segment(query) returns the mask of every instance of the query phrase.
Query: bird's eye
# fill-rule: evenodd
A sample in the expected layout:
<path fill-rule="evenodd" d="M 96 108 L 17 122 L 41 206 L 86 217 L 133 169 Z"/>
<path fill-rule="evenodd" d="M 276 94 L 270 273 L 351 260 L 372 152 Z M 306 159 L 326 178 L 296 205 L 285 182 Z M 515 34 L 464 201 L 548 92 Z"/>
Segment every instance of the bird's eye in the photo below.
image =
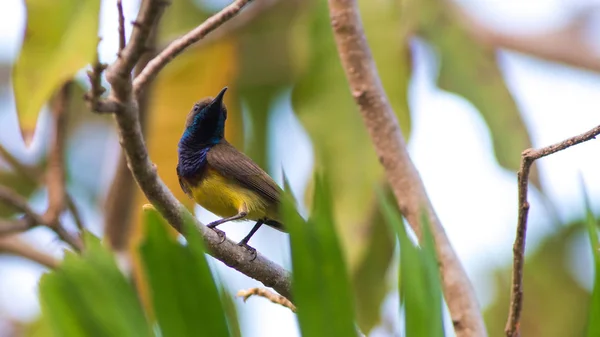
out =
<path fill-rule="evenodd" d="M 193 111 L 196 112 L 200 111 L 198 110 L 200 109 L 198 105 L 194 105 Z"/>

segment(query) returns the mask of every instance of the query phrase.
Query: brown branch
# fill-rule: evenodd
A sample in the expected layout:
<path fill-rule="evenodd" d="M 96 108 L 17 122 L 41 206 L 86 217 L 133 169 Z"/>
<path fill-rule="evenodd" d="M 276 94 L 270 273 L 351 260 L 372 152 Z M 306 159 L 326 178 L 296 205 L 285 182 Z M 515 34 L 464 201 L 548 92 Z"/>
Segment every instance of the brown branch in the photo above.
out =
<path fill-rule="evenodd" d="M 101 98 L 102 94 L 107 90 L 102 86 L 102 74 L 108 65 L 101 63 L 100 62 L 97 54 L 96 56 L 96 60 L 93 65 L 91 70 L 87 71 L 87 75 L 90 81 L 91 87 L 89 92 L 84 95 L 84 99 L 89 102 L 90 106 L 93 111 L 102 112 L 111 112 L 115 111 L 114 103 L 108 101 Z"/>
<path fill-rule="evenodd" d="M 126 40 L 125 35 L 124 20 L 124 15 L 123 11 L 122 2 L 121 0 L 117 0 L 118 18 L 118 26 L 119 42 L 118 55 L 120 56 L 121 51 L 125 48 Z"/>
<path fill-rule="evenodd" d="M 46 181 L 48 192 L 48 207 L 46 212 L 43 217 L 47 220 L 45 222 L 51 225 L 55 225 L 60 215 L 63 211 L 65 207 L 65 181 L 64 158 L 64 153 L 66 130 L 68 101 L 69 101 L 72 82 L 69 81 L 63 85 L 54 102 L 52 128 L 53 132 L 49 154 Z"/>
<path fill-rule="evenodd" d="M 149 33 L 149 29 L 141 29 L 151 22 L 157 23 L 156 19 L 159 14 L 154 8 L 160 4 L 155 0 L 147 0 L 142 4 L 138 18 L 138 23 L 134 27 L 130 41 L 122 53 L 122 57 L 116 60 L 109 68 L 107 72 L 107 78 L 112 87 L 111 96 L 119 101 L 119 108 L 115 113 L 121 144 L 134 177 L 147 198 L 170 224 L 181 233 L 184 215 L 192 217 L 188 210 L 177 200 L 157 174 L 155 165 L 150 160 L 141 130 L 138 107 L 131 94 L 132 90 L 129 66 L 138 62 Z M 230 240 L 221 241 L 220 237 L 213 231 L 207 228 L 194 218 L 196 226 L 203 236 L 210 254 L 227 265 L 250 277 L 260 281 L 266 286 L 271 287 L 285 297 L 290 298 L 291 294 L 291 284 L 289 272 L 260 254 L 253 260 L 246 250 Z M 216 22 L 211 30 L 215 28 L 220 22 Z M 156 73 L 158 69 L 151 72 Z"/>
<path fill-rule="evenodd" d="M 137 186 L 131 172 L 128 167 L 125 154 L 121 152 L 115 175 L 105 202 L 105 217 L 104 222 L 105 234 L 111 247 L 116 251 L 124 251 L 128 246 L 129 241 L 133 225 L 132 221 L 133 205 L 137 190 Z M 146 129 L 150 107 L 151 90 L 145 90 L 137 96 L 138 113 L 143 135 L 146 135 Z M 142 55 L 136 66 L 134 73 L 139 74 L 148 63 L 156 54 L 155 52 L 147 52 Z M 157 29 L 151 31 L 147 44 L 147 50 L 154 50 L 157 42 Z"/>
<path fill-rule="evenodd" d="M 25 199 L 12 190 L 4 186 L 0 186 L 0 202 L 12 207 L 16 210 L 23 212 L 29 221 L 35 222 L 35 225 L 28 227 L 31 228 L 37 225 L 45 225 L 54 231 L 59 237 L 63 241 L 71 246 L 75 251 L 81 251 L 83 247 L 80 239 L 73 236 L 65 230 L 58 219 L 55 224 L 49 224 L 43 216 L 39 215 L 30 208 L 26 199 Z"/>
<path fill-rule="evenodd" d="M 60 263 L 60 261 L 49 255 L 36 249 L 18 238 L 13 236 L 9 237 L 0 237 L 0 254 L 9 254 L 22 257 L 38 263 L 51 269 L 54 269 L 58 267 Z"/>
<path fill-rule="evenodd" d="M 551 31 L 533 34 L 509 34 L 497 31 L 474 18 L 454 4 L 454 1 L 447 1 L 460 20 L 460 22 L 479 43 L 495 48 L 502 48 L 530 55 L 554 62 L 558 62 L 577 67 L 582 69 L 600 72 L 600 54 L 584 40 L 584 22 L 589 19 L 589 9 L 575 16 L 567 26 Z"/>
<path fill-rule="evenodd" d="M 198 41 L 224 23 L 239 13 L 244 6 L 253 0 L 235 0 L 234 2 L 209 18 L 200 25 L 180 38 L 174 41 L 158 55 L 152 60 L 148 64 L 142 72 L 135 78 L 133 87 L 136 94 L 142 90 L 148 81 L 157 75 L 157 73 L 173 59 L 188 47 Z"/>
<path fill-rule="evenodd" d="M 66 193 L 66 198 L 67 208 L 71 214 L 73 218 L 75 224 L 78 230 L 82 233 L 85 231 L 85 226 L 82 219 L 79 211 L 73 200 L 68 193 L 67 195 Z"/>
<path fill-rule="evenodd" d="M 263 297 L 267 299 L 273 303 L 278 304 L 285 307 L 290 309 L 292 312 L 296 312 L 296 308 L 294 304 L 286 298 L 278 294 L 276 294 L 264 288 L 253 288 L 246 290 L 241 290 L 235 295 L 238 297 L 242 297 L 245 303 L 251 296 L 258 296 Z"/>
<path fill-rule="evenodd" d="M 129 42 L 122 51 L 119 58 L 107 69 L 107 80 L 111 84 L 112 88 L 111 96 L 118 102 L 124 104 L 135 104 L 131 98 L 131 74 L 135 66 L 143 54 L 146 50 L 146 43 L 151 31 L 157 24 L 165 8 L 169 3 L 164 0 L 144 0 L 141 4 L 137 18 L 133 23 L 134 28 L 131 35 Z M 132 108 L 119 106 L 115 112 Z"/>
<path fill-rule="evenodd" d="M 4 220 L 0 220 L 0 237 L 12 234 L 23 232 L 28 230 L 36 226 L 38 224 L 34 220 L 29 217 L 25 216 L 11 221 Z"/>
<path fill-rule="evenodd" d="M 513 271 L 512 276 L 511 299 L 508 319 L 505 330 L 506 336 L 511 337 L 518 337 L 520 333 L 519 328 L 523 299 L 523 278 L 524 256 L 526 237 L 528 214 L 530 206 L 527 198 L 528 192 L 529 174 L 532 164 L 536 160 L 563 150 L 575 145 L 594 139 L 600 132 L 600 125 L 582 134 L 570 138 L 558 143 L 539 149 L 527 149 L 522 153 L 521 166 L 518 175 L 518 200 L 519 204 L 516 236 L 513 248 Z"/>
<path fill-rule="evenodd" d="M 415 232 L 420 236 L 420 209 L 427 210 L 428 219 L 435 239 L 441 274 L 444 294 L 449 307 L 457 337 L 487 335 L 476 298 L 469 280 L 448 239 L 442 226 L 433 209 L 419 175 L 409 156 L 397 119 L 384 91 L 369 47 L 364 32 L 356 0 L 329 0 L 330 17 L 339 54 L 350 86 L 351 92 L 359 108 L 389 182 L 395 195 L 401 212 L 407 219 Z"/>
<path fill-rule="evenodd" d="M 233 35 L 244 29 L 262 15 L 275 7 L 282 0 L 253 0 L 253 4 L 228 21 L 218 28 L 220 29 L 214 31 L 197 42 L 190 48 L 201 48 L 216 41 L 222 40 L 228 36 Z M 166 49 L 169 45 L 165 45 L 160 49 Z M 146 87 L 147 83 L 142 86 Z M 300 0 L 292 0 L 295 1 L 302 1 Z"/>

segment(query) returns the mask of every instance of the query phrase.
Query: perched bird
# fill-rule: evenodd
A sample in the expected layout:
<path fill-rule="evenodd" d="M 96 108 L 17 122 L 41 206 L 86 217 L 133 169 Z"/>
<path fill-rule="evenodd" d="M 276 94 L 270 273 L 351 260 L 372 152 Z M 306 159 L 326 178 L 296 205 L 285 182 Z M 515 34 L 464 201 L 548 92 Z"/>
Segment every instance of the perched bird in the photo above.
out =
<path fill-rule="evenodd" d="M 218 233 L 224 240 L 225 234 L 215 227 L 225 222 L 239 220 L 253 220 L 257 222 L 248 235 L 238 243 L 255 254 L 255 250 L 247 244 L 250 239 L 263 223 L 282 231 L 284 230 L 278 212 L 279 203 L 282 191 L 272 178 L 248 157 L 236 149 L 224 139 L 224 133 L 227 110 L 222 98 L 228 87 L 224 87 L 214 99 L 210 97 L 198 101 L 187 116 L 185 129 L 178 145 L 178 161 L 177 172 L 182 190 L 197 203 L 206 209 L 223 218 L 206 225 Z"/>

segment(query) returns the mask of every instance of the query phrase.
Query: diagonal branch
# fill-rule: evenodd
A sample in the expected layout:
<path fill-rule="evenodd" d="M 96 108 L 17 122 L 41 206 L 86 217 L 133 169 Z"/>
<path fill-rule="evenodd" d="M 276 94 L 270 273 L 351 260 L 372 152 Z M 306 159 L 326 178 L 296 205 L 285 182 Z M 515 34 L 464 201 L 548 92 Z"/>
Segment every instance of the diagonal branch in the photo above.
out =
<path fill-rule="evenodd" d="M 434 235 L 442 278 L 443 291 L 448 304 L 456 333 L 458 337 L 487 335 L 476 298 L 469 280 L 448 239 L 442 226 L 433 209 L 419 175 L 409 155 L 395 114 L 386 96 L 373 59 L 371 51 L 365 36 L 356 0 L 329 0 L 330 19 L 340 58 L 348 80 L 352 94 L 358 106 L 398 203 L 400 211 L 405 216 L 415 232 L 420 236 L 420 209 L 425 208 Z"/>
<path fill-rule="evenodd" d="M 59 220 L 52 224 L 48 223 L 44 216 L 38 214 L 31 209 L 26 199 L 25 199 L 11 189 L 0 185 L 0 202 L 9 206 L 20 212 L 24 213 L 26 219 L 29 226 L 27 229 L 32 228 L 38 225 L 43 225 L 48 227 L 54 231 L 58 235 L 60 239 L 68 244 L 77 251 L 81 251 L 83 247 L 80 239 L 73 236 L 65 230 Z M 13 224 L 10 226 L 17 226 L 17 224 Z"/>
<path fill-rule="evenodd" d="M 46 182 L 47 183 L 49 204 L 44 217 L 49 225 L 54 225 L 65 208 L 65 180 L 64 157 L 67 116 L 67 108 L 71 90 L 72 82 L 68 81 L 60 90 L 55 100 L 53 108 L 53 123 L 52 127 L 53 131 L 49 154 Z"/>
<path fill-rule="evenodd" d="M 135 179 L 147 198 L 168 222 L 181 233 L 184 216 L 189 216 L 193 218 L 189 212 L 172 194 L 156 172 L 156 167 L 150 160 L 144 140 L 140 123 L 138 106 L 132 94 L 131 75 L 132 65 L 136 64 L 141 56 L 150 32 L 149 25 L 157 25 L 160 11 L 156 9 L 165 3 L 155 0 L 145 0 L 142 5 L 129 42 L 123 51 L 122 55 L 109 68 L 107 72 L 107 78 L 112 88 L 110 96 L 119 103 L 115 113 L 121 145 L 125 153 L 129 167 Z M 221 241 L 220 237 L 213 231 L 209 229 L 194 218 L 195 224 L 203 236 L 210 255 L 244 274 L 261 282 L 266 286 L 271 287 L 287 298 L 291 298 L 291 284 L 289 272 L 260 254 L 253 260 L 246 250 L 230 240 Z M 224 15 L 219 12 L 206 22 L 211 22 L 208 29 L 204 34 L 214 29 L 235 13 Z M 154 76 L 167 62 L 158 61 L 159 67 L 148 71 Z M 239 0 L 234 3 L 244 3 L 248 2 Z M 141 88 L 139 81 L 137 88 Z"/>
<path fill-rule="evenodd" d="M 51 256 L 34 248 L 34 247 L 28 244 L 16 237 L 12 236 L 8 237 L 0 237 L 0 254 L 9 254 L 22 257 L 38 263 L 51 269 L 54 269 L 58 267 L 60 263 L 60 261 Z"/>
<path fill-rule="evenodd" d="M 523 299 L 523 278 L 524 256 L 526 237 L 528 214 L 530 205 L 527 199 L 528 191 L 529 174 L 532 164 L 536 160 L 563 150 L 575 145 L 582 143 L 595 138 L 600 132 L 600 125 L 580 135 L 575 136 L 558 143 L 539 149 L 527 149 L 522 153 L 521 166 L 518 175 L 518 200 L 519 204 L 517 229 L 516 236 L 513 248 L 513 268 L 510 309 L 505 331 L 506 336 L 511 337 L 519 337 L 519 324 L 521 315 Z"/>
<path fill-rule="evenodd" d="M 149 80 L 156 76 L 159 71 L 175 57 L 188 47 L 195 43 L 239 13 L 243 7 L 252 0 L 235 0 L 234 2 L 209 18 L 204 22 L 193 30 L 178 39 L 174 41 L 152 60 L 148 64 L 140 74 L 135 79 L 133 86 L 136 94 L 140 92 Z"/>

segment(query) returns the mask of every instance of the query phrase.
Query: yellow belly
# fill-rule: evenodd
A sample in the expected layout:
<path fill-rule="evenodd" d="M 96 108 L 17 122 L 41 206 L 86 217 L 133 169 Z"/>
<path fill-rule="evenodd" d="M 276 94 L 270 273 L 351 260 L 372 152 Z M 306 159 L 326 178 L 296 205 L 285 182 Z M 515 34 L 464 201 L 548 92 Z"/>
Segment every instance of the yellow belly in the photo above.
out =
<path fill-rule="evenodd" d="M 236 182 L 228 179 L 224 177 L 212 168 L 207 168 L 203 179 L 197 186 L 188 186 L 192 193 L 193 199 L 201 206 L 207 210 L 223 218 L 233 216 L 243 211 L 247 211 L 247 215 L 245 219 L 252 220 L 256 220 L 265 218 L 276 219 L 271 217 L 272 213 L 271 207 L 264 200 L 260 195 L 240 185 Z"/>

